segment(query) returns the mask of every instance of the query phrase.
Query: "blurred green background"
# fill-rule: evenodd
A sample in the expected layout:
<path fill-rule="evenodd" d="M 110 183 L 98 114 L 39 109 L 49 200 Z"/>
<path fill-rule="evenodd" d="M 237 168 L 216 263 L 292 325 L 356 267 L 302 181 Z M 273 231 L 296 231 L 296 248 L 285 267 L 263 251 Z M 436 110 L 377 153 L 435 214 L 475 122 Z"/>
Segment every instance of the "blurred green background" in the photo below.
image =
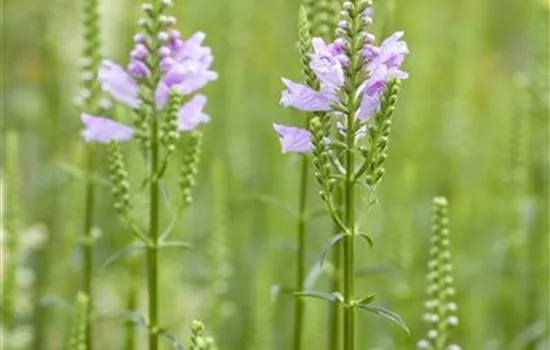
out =
<path fill-rule="evenodd" d="M 385 177 L 379 191 L 380 204 L 360 219 L 375 240 L 374 250 L 359 244 L 357 265 L 363 269 L 356 290 L 376 292 L 377 302 L 401 314 L 413 332 L 410 338 L 388 322 L 368 313 L 359 317 L 360 349 L 413 349 L 428 329 L 422 320 L 430 231 L 431 197 L 441 194 L 449 198 L 455 283 L 460 324 L 451 338 L 465 349 L 548 349 L 548 198 L 548 79 L 548 1 L 462 0 L 375 0 L 375 32 L 379 37 L 402 28 L 411 52 L 404 66 L 411 76 L 404 84 L 394 123 Z M 273 298 L 273 286 L 293 286 L 295 219 L 289 213 L 296 212 L 298 197 L 299 156 L 282 155 L 270 123 L 303 124 L 303 115 L 278 106 L 282 76 L 299 80 L 300 68 L 296 49 L 298 0 L 174 0 L 180 30 L 187 35 L 199 29 L 207 33 L 206 44 L 212 47 L 220 79 L 206 88 L 211 123 L 203 128 L 205 145 L 193 206 L 179 222 L 173 237 L 195 243 L 198 252 L 166 251 L 161 259 L 162 322 L 183 343 L 191 320 L 202 319 L 217 337 L 220 349 L 289 349 L 293 299 L 283 293 Z M 24 226 L 45 225 L 49 240 L 28 261 L 37 276 L 32 286 L 32 312 L 27 318 L 34 342 L 27 349 L 62 349 L 72 315 L 60 300 L 74 302 L 79 280 L 78 238 L 82 220 L 84 186 L 78 168 L 83 166 L 79 113 L 73 102 L 79 91 L 79 59 L 82 48 L 81 0 L 4 0 L 2 24 L 2 130 L 15 130 L 19 133 Z M 143 260 L 143 255 L 126 258 L 104 271 L 101 267 L 106 259 L 133 240 L 116 219 L 108 186 L 99 187 L 96 225 L 102 233 L 96 244 L 96 336 L 98 349 L 122 349 L 125 323 L 120 316 L 132 285 L 129 271 Z M 104 0 L 101 7 L 103 54 L 125 64 L 140 13 L 138 0 Z M 307 301 L 306 349 L 325 349 L 327 305 L 320 300 Z M 328 218 L 318 216 L 309 227 L 309 268 L 313 268 L 330 233 Z M 310 190 L 310 209 L 323 208 L 314 190 Z M 314 289 L 327 290 L 327 276 L 318 277 Z M 139 179 L 140 162 L 135 156 L 129 169 Z M 138 331 L 140 343 L 145 339 L 143 331 Z M 143 301 L 137 310 L 146 312 Z M 97 170 L 105 176 L 106 166 Z"/>

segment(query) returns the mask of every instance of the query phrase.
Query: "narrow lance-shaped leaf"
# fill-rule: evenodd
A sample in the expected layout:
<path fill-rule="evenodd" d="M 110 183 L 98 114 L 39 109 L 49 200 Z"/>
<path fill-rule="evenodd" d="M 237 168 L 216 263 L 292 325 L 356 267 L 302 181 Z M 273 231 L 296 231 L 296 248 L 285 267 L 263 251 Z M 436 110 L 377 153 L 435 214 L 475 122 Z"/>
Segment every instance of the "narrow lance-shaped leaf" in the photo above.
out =
<path fill-rule="evenodd" d="M 402 319 L 399 315 L 387 309 L 380 307 L 370 305 L 366 304 L 357 304 L 358 308 L 371 312 L 388 319 L 396 324 L 408 334 L 410 334 L 410 330 Z"/>

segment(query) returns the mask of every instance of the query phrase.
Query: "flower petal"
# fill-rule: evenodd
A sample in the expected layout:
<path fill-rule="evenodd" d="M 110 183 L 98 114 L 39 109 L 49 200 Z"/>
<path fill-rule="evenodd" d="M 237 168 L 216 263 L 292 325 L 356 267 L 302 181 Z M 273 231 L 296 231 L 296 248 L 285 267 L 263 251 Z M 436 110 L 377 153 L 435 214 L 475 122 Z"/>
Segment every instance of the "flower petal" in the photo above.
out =
<path fill-rule="evenodd" d="M 218 79 L 218 73 L 208 70 L 202 63 L 191 61 L 186 62 L 175 62 L 173 66 L 162 81 L 170 88 L 171 87 L 177 85 L 183 96 L 194 92 L 202 88 L 208 83 Z"/>
<path fill-rule="evenodd" d="M 378 111 L 380 104 L 380 99 L 379 95 L 371 96 L 364 94 L 360 106 L 360 108 L 357 114 L 357 118 L 364 121 L 368 119 L 368 118 Z"/>
<path fill-rule="evenodd" d="M 405 58 L 409 52 L 406 42 L 401 40 L 404 34 L 403 30 L 393 34 L 381 43 L 380 47 L 376 47 L 371 45 L 366 45 L 363 51 L 369 63 L 369 70 L 372 71 L 376 67 L 383 64 L 390 71 L 392 75 L 398 79 L 406 79 L 409 75 L 406 73 L 401 71 L 400 68 L 403 63 Z"/>
<path fill-rule="evenodd" d="M 274 130 L 279 134 L 279 138 L 281 145 L 283 154 L 288 152 L 305 153 L 310 153 L 312 149 L 311 138 L 311 133 L 305 129 L 277 124 L 273 124 Z"/>
<path fill-rule="evenodd" d="M 208 115 L 202 113 L 202 111 L 207 102 L 207 97 L 201 94 L 197 94 L 180 108 L 178 122 L 178 131 L 188 131 L 193 130 L 198 127 L 202 123 L 207 123 L 210 119 Z"/>
<path fill-rule="evenodd" d="M 133 108 L 139 108 L 139 88 L 135 81 L 132 78 L 123 68 L 109 60 L 104 60 L 98 74 L 98 79 L 101 84 L 103 90 L 111 95 L 114 99 L 127 105 Z"/>
<path fill-rule="evenodd" d="M 300 110 L 308 112 L 319 111 L 327 111 L 331 109 L 331 104 L 334 98 L 327 93 L 318 92 L 304 85 L 293 82 L 283 78 L 282 80 L 288 89 L 283 91 L 280 103 L 283 107 L 288 107 L 290 106 Z"/>
<path fill-rule="evenodd" d="M 83 113 L 80 118 L 84 124 L 84 129 L 82 132 L 83 139 L 87 142 L 107 143 L 113 141 L 119 141 L 121 142 L 128 141 L 134 136 L 134 129 L 125 125 L 107 118 L 88 115 Z"/>

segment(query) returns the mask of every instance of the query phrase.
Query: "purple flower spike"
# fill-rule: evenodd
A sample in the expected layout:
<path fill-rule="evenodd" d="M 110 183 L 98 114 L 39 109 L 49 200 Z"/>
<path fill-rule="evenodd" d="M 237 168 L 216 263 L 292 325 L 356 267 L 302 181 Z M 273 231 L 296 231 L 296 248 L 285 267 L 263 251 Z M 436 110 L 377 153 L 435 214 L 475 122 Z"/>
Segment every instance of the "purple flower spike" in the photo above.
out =
<path fill-rule="evenodd" d="M 108 143 L 112 141 L 117 141 L 121 142 L 128 141 L 134 136 L 134 130 L 130 127 L 107 118 L 101 117 L 97 117 L 86 114 L 82 114 L 81 119 L 85 127 L 81 134 L 86 142 Z"/>
<path fill-rule="evenodd" d="M 333 102 L 333 98 L 327 93 L 318 92 L 304 85 L 293 82 L 283 78 L 282 80 L 287 88 L 282 94 L 280 104 L 285 107 L 289 107 L 290 106 L 300 110 L 308 112 L 321 111 L 329 111 L 331 108 L 331 103 Z"/>
<path fill-rule="evenodd" d="M 282 125 L 273 123 L 274 130 L 279 134 L 279 138 L 281 145 L 282 153 L 294 152 L 299 153 L 310 153 L 312 150 L 311 138 L 311 134 L 308 130 L 300 128 L 287 126 Z"/>
<path fill-rule="evenodd" d="M 100 81 L 103 91 L 107 92 L 116 100 L 125 104 L 133 108 L 139 108 L 139 87 L 129 74 L 122 68 L 116 64 L 108 60 L 104 60 L 101 68 L 98 73 L 98 80 Z"/>
<path fill-rule="evenodd" d="M 201 94 L 197 94 L 190 100 L 180 108 L 178 122 L 178 130 L 182 132 L 196 129 L 201 123 L 206 123 L 210 121 L 210 117 L 202 112 L 203 109 L 207 102 L 207 97 Z"/>

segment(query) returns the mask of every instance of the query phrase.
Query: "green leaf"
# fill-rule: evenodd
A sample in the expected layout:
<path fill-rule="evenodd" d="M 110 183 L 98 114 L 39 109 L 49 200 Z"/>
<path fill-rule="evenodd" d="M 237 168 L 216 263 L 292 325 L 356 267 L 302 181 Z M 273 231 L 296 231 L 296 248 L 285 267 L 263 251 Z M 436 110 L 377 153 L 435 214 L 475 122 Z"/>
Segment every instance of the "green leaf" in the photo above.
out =
<path fill-rule="evenodd" d="M 365 233 L 357 233 L 356 236 L 363 237 L 368 243 L 371 249 L 372 247 L 373 249 L 374 244 L 373 240 L 370 236 Z"/>
<path fill-rule="evenodd" d="M 341 239 L 347 235 L 344 233 L 339 233 L 328 240 L 323 247 L 323 248 L 320 261 L 320 266 L 322 267 L 326 258 L 329 249 Z"/>
<path fill-rule="evenodd" d="M 357 307 L 370 312 L 374 313 L 378 315 L 386 318 L 395 323 L 408 334 L 410 335 L 410 331 L 409 329 L 401 317 L 397 314 L 387 309 L 380 307 L 364 304 L 357 304 Z"/>
<path fill-rule="evenodd" d="M 159 248 L 180 248 L 190 250 L 194 250 L 194 246 L 190 243 L 181 241 L 170 241 L 166 242 L 162 242 L 159 244 Z"/>
<path fill-rule="evenodd" d="M 143 249 L 147 246 L 140 242 L 122 249 L 114 254 L 106 260 L 101 269 L 101 272 L 103 272 L 109 267 L 116 262 L 122 258 L 126 257 L 126 256 Z"/>
<path fill-rule="evenodd" d="M 335 295 L 316 291 L 305 291 L 303 292 L 297 292 L 293 293 L 293 296 L 298 297 L 307 297 L 319 299 L 324 300 L 331 302 L 340 302 L 339 298 Z"/>
<path fill-rule="evenodd" d="M 359 304 L 365 304 L 363 305 L 369 304 L 374 300 L 375 296 L 375 294 L 373 293 L 368 293 L 356 302 Z"/>
<path fill-rule="evenodd" d="M 318 279 L 323 273 L 323 269 L 320 264 L 321 263 L 316 263 L 312 268 L 309 273 L 308 273 L 304 282 L 304 287 L 306 290 L 310 290 Z"/>

